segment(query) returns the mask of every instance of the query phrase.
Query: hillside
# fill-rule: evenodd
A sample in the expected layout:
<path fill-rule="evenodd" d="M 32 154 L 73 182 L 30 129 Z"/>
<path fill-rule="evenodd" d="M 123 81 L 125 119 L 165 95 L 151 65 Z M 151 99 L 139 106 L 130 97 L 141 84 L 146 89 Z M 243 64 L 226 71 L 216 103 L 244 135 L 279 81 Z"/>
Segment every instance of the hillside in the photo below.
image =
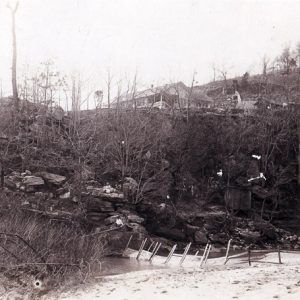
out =
<path fill-rule="evenodd" d="M 15 266 L 20 274 L 49 274 L 57 276 L 91 274 L 88 267 L 106 255 L 121 254 L 132 235 L 131 247 L 137 250 L 146 237 L 148 248 L 155 243 L 160 245 L 159 254 L 163 255 L 169 252 L 175 242 L 180 253 L 190 241 L 193 254 L 210 242 L 214 251 L 222 251 L 231 238 L 234 249 L 242 250 L 249 246 L 255 249 L 280 247 L 295 250 L 300 248 L 299 229 L 300 204 L 298 175 L 299 159 L 298 114 L 294 110 L 259 109 L 253 115 L 218 113 L 207 114 L 197 111 L 188 116 L 183 113 L 170 114 L 166 111 L 153 111 L 133 110 L 121 111 L 111 110 L 77 111 L 64 115 L 59 108 L 35 104 L 22 100 L 19 111 L 15 111 L 13 101 L 7 100 L 0 102 L 0 158 L 1 173 L 0 208 L 1 214 L 0 235 L 4 236 L 5 248 L 2 253 L 2 266 L 10 277 L 15 278 Z M 19 269 L 19 263 L 25 264 L 26 268 Z M 246 88 L 240 92 L 250 93 Z"/>
<path fill-rule="evenodd" d="M 299 70 L 293 70 L 288 74 L 284 74 L 280 71 L 271 72 L 265 75 L 260 74 L 247 76 L 247 74 L 241 77 L 232 78 L 225 80 L 220 80 L 203 85 L 197 86 L 194 88 L 204 93 L 218 106 L 223 104 L 229 96 L 231 96 L 236 90 L 240 93 L 242 101 L 266 101 L 275 104 L 281 105 L 284 103 L 291 103 L 300 104 L 300 74 Z"/>

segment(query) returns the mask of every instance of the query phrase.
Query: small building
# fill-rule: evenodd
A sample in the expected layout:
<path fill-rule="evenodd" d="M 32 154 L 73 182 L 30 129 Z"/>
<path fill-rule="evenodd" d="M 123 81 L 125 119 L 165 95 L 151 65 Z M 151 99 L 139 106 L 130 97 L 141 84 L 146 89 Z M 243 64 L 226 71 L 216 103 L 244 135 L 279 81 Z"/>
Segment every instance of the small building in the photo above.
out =
<path fill-rule="evenodd" d="M 150 108 L 163 109 L 186 109 L 188 108 L 195 109 L 208 106 L 206 102 L 198 101 L 198 95 L 195 90 L 188 87 L 182 82 L 178 82 L 173 84 L 167 84 L 163 86 L 156 87 L 152 87 L 148 89 L 142 91 L 138 91 L 134 93 L 126 93 L 119 96 L 115 98 L 111 104 L 111 108 L 130 109 L 134 108 L 141 109 Z"/>

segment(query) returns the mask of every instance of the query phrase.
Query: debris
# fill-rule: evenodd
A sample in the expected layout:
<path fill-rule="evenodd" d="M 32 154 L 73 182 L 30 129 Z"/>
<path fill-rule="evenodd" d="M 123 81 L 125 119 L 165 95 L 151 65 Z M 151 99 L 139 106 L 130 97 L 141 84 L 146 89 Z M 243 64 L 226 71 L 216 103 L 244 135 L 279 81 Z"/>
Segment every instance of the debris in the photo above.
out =
<path fill-rule="evenodd" d="M 262 179 L 266 180 L 266 178 L 263 173 L 260 172 L 259 176 L 257 177 L 252 178 L 248 179 L 248 182 L 250 182 L 257 179 Z"/>
<path fill-rule="evenodd" d="M 262 179 L 266 180 L 266 178 L 263 173 L 260 173 L 260 178 L 264 178 Z"/>
<path fill-rule="evenodd" d="M 151 152 L 148 150 L 145 155 L 146 159 L 148 159 L 148 161 L 151 157 Z"/>
<path fill-rule="evenodd" d="M 125 224 L 123 222 L 119 217 L 116 221 L 116 225 L 118 226 L 122 226 Z"/>
<path fill-rule="evenodd" d="M 252 157 L 258 160 L 262 159 L 261 158 L 261 156 L 259 155 L 252 155 Z"/>

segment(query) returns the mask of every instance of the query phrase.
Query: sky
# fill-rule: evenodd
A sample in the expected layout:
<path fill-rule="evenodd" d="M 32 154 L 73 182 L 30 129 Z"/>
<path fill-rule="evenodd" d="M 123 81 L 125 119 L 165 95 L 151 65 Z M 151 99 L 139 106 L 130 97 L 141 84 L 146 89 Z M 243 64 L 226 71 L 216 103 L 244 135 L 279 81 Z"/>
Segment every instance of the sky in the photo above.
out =
<path fill-rule="evenodd" d="M 32 72 L 39 68 L 41 62 L 51 59 L 55 62 L 55 68 L 67 75 L 77 73 L 89 83 L 89 87 L 104 91 L 107 71 L 109 69 L 113 77 L 113 91 L 116 91 L 116 83 L 120 80 L 124 83 L 136 73 L 140 88 L 178 81 L 182 81 L 190 86 L 194 72 L 196 81 L 200 84 L 208 82 L 213 78 L 213 65 L 228 72 L 229 76 L 241 75 L 247 71 L 251 74 L 260 72 L 262 57 L 266 55 L 273 59 L 287 46 L 293 47 L 300 39 L 300 0 L 294 0 L 19 0 L 20 4 L 17 14 L 18 68 L 19 77 L 28 69 Z M 9 11 L 6 6 L 6 0 L 0 0 L 0 79 L 4 96 L 11 94 L 10 80 L 11 52 L 11 20 Z"/>

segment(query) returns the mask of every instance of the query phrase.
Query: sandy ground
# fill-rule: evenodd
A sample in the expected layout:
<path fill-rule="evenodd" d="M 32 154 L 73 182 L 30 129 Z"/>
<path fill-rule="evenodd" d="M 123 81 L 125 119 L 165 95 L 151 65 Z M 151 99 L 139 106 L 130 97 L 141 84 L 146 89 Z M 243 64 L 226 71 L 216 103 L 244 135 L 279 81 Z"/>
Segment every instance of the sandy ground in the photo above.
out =
<path fill-rule="evenodd" d="M 87 286 L 83 289 L 65 293 L 58 296 L 48 297 L 44 299 L 81 300 L 108 299 L 115 300 L 145 300 L 168 299 L 176 300 L 183 299 L 189 300 L 196 299 L 257 299 L 261 300 L 266 299 L 285 299 L 289 300 L 294 299 L 300 300 L 300 254 L 290 253 L 282 253 L 282 260 L 283 264 L 278 264 L 278 256 L 276 252 L 268 254 L 258 262 L 253 262 L 250 267 L 245 258 L 231 259 L 224 267 L 224 258 L 214 259 L 208 260 L 206 265 L 199 269 L 199 260 L 192 257 L 188 257 L 181 268 L 177 265 L 180 258 L 174 257 L 170 263 L 171 267 L 167 269 L 133 272 L 120 275 L 101 277 L 97 278 L 95 283 Z M 153 263 L 160 265 L 164 259 L 157 256 Z"/>

